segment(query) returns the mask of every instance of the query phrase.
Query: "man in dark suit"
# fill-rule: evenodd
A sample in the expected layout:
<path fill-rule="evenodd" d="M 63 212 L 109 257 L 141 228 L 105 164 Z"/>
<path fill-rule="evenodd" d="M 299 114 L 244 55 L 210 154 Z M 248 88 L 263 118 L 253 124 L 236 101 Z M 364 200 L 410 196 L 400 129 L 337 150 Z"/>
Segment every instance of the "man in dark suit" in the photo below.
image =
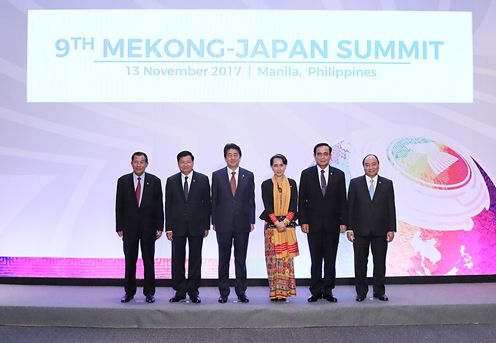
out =
<path fill-rule="evenodd" d="M 226 303 L 230 292 L 229 283 L 229 266 L 232 246 L 234 246 L 235 270 L 236 279 L 235 284 L 235 291 L 240 302 L 246 303 L 250 301 L 246 296 L 247 283 L 246 260 L 249 235 L 254 228 L 255 216 L 254 177 L 253 173 L 239 166 L 242 153 L 240 147 L 230 142 L 224 148 L 224 157 L 228 168 L 223 168 L 214 172 L 212 176 L 212 223 L 216 231 L 219 253 L 219 303 Z"/>
<path fill-rule="evenodd" d="M 345 176 L 341 170 L 330 166 L 332 148 L 326 143 L 319 143 L 314 148 L 314 157 L 317 165 L 308 168 L 302 171 L 300 181 L 299 206 L 298 212 L 301 229 L 307 236 L 311 258 L 311 274 L 310 289 L 311 295 L 307 302 L 315 302 L 322 297 L 330 302 L 338 302 L 332 292 L 335 286 L 335 278 L 336 274 L 335 265 L 340 232 L 346 231 L 347 218 Z M 322 279 L 322 260 L 324 264 L 324 276 Z"/>
<path fill-rule="evenodd" d="M 126 303 L 133 299 L 136 292 L 136 265 L 138 257 L 138 247 L 140 244 L 144 268 L 144 284 L 143 293 L 148 303 L 154 303 L 155 285 L 154 258 L 155 250 L 155 241 L 161 237 L 164 225 L 163 196 L 161 181 L 158 177 L 145 172 L 148 162 L 147 154 L 140 152 L 135 152 L 132 156 L 131 162 L 133 173 L 124 175 L 118 179 L 116 197 L 116 232 L 122 238 L 125 257 L 125 294 L 120 301 Z"/>
<path fill-rule="evenodd" d="M 378 175 L 379 163 L 377 156 L 370 154 L 363 159 L 363 164 L 365 175 L 350 180 L 348 195 L 349 219 L 349 229 L 347 233 L 348 239 L 353 242 L 356 292 L 357 292 L 356 301 L 362 302 L 365 298 L 368 290 L 367 279 L 367 268 L 369 251 L 371 247 L 373 258 L 373 297 L 383 301 L 388 301 L 385 291 L 386 258 L 387 246 L 394 238 L 396 227 L 396 220 L 393 184 L 391 180 Z"/>
<path fill-rule="evenodd" d="M 211 206 L 210 193 L 210 184 L 207 176 L 193 170 L 194 162 L 194 155 L 188 151 L 182 151 L 176 156 L 180 172 L 168 178 L 166 184 L 165 206 L 166 230 L 167 237 L 172 243 L 172 275 L 173 287 L 176 292 L 175 296 L 171 298 L 169 302 L 178 302 L 186 298 L 186 292 L 193 303 L 201 303 L 198 290 L 201 278 L 202 250 L 203 238 L 209 234 Z M 185 278 L 186 241 L 188 241 L 189 252 L 188 265 L 188 279 Z"/>

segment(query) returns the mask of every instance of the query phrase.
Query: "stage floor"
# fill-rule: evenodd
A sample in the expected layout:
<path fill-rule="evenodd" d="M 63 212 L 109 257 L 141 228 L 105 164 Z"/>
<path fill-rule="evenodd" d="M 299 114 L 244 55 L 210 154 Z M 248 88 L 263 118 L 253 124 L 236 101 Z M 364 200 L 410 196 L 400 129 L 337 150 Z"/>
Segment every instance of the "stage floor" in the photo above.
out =
<path fill-rule="evenodd" d="M 355 291 L 353 286 L 337 286 L 333 293 L 338 299 L 337 304 L 321 300 L 316 303 L 308 303 L 309 290 L 305 287 L 298 287 L 297 296 L 286 303 L 271 303 L 268 297 L 268 289 L 264 287 L 249 287 L 246 295 L 251 299 L 249 304 L 236 303 L 233 290 L 227 304 L 218 304 L 218 289 L 207 287 L 200 289 L 201 305 L 188 302 L 170 304 L 168 300 L 174 293 L 172 289 L 159 287 L 156 294 L 156 302 L 152 304 L 145 303 L 143 294 L 138 293 L 130 303 L 125 304 L 119 303 L 124 291 L 119 287 L 107 287 L 0 285 L 0 325 L 45 326 L 110 328 L 280 328 L 391 325 L 470 324 L 496 324 L 496 283 L 464 284 L 387 285 L 388 303 L 368 297 L 362 304 L 355 301 Z"/>

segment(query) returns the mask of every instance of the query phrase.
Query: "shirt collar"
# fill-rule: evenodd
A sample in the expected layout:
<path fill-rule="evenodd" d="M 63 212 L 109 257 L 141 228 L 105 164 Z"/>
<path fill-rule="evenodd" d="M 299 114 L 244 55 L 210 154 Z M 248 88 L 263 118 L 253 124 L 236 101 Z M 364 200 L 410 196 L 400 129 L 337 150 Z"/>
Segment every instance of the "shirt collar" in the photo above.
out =
<path fill-rule="evenodd" d="M 180 172 L 182 178 L 184 179 L 186 176 L 190 179 L 192 178 L 194 171 L 191 171 L 190 174 L 186 175 L 181 172 L 181 174 Z"/>
<path fill-rule="evenodd" d="M 327 165 L 327 167 L 323 169 L 319 166 L 317 164 L 317 169 L 319 174 L 320 174 L 322 169 L 323 170 L 326 172 L 323 174 L 328 175 L 329 169 L 329 165 Z"/>
<path fill-rule="evenodd" d="M 370 182 L 370 180 L 374 180 L 373 181 L 375 185 L 377 183 L 378 175 L 377 175 L 373 178 L 372 178 L 367 175 L 365 175 L 367 183 L 368 185 Z"/>
<path fill-rule="evenodd" d="M 133 171 L 132 175 L 133 173 L 133 179 L 136 183 L 138 181 L 138 177 Z M 145 171 L 141 176 L 139 176 L 141 179 L 141 181 L 144 181 L 145 177 L 145 173 L 146 175 Z"/>
<path fill-rule="evenodd" d="M 232 170 L 228 167 L 226 167 L 227 169 L 228 176 L 231 177 L 232 175 L 233 170 Z M 239 169 L 241 168 L 237 167 L 235 171 L 234 169 L 235 174 L 236 172 L 235 177 L 239 176 Z"/>

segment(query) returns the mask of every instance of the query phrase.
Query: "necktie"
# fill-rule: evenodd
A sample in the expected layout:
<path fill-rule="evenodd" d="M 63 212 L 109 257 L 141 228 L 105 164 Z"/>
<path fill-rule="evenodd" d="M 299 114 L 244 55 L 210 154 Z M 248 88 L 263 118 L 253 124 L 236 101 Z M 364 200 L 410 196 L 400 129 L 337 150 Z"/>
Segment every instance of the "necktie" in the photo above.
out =
<path fill-rule="evenodd" d="M 231 174 L 232 174 L 230 181 L 231 190 L 233 195 L 234 196 L 236 192 L 236 181 L 235 176 L 236 172 L 232 172 Z"/>
<path fill-rule="evenodd" d="M 372 179 L 370 179 L 370 183 L 369 190 L 370 198 L 373 199 L 374 194 L 375 190 L 374 185 L 374 180 Z"/>
<path fill-rule="evenodd" d="M 138 177 L 138 181 L 136 189 L 136 198 L 138 206 L 138 208 L 140 204 L 141 188 L 141 177 Z"/>
<path fill-rule="evenodd" d="M 325 171 L 326 170 L 321 170 L 321 177 L 320 175 L 321 181 L 321 186 L 322 194 L 325 196 L 327 184 L 326 185 L 326 180 L 324 175 Z"/>
<path fill-rule="evenodd" d="M 186 201 L 188 198 L 189 191 L 188 182 L 188 176 L 185 176 L 184 187 L 184 194 Z"/>

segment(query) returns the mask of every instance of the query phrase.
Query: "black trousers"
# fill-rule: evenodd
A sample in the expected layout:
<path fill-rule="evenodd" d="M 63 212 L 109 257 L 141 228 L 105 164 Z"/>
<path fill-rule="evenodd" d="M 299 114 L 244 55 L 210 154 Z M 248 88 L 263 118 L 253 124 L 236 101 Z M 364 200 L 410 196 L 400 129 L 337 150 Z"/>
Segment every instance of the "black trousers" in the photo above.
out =
<path fill-rule="evenodd" d="M 355 239 L 353 243 L 354 253 L 355 283 L 357 295 L 365 297 L 368 291 L 367 276 L 367 270 L 369 251 L 371 248 L 373 259 L 373 295 L 384 295 L 385 293 L 386 256 L 388 243 L 387 242 L 387 236 L 363 236 L 355 235 Z"/>
<path fill-rule="evenodd" d="M 134 295 L 137 289 L 136 282 L 136 263 L 137 263 L 139 247 L 141 248 L 141 252 L 144 268 L 144 281 L 143 294 L 146 296 L 155 294 L 155 280 L 154 259 L 156 235 L 155 237 L 155 232 L 143 234 L 139 233 L 128 233 L 124 232 L 123 241 L 123 247 L 125 258 L 125 276 L 124 287 L 126 293 Z"/>
<path fill-rule="evenodd" d="M 328 294 L 332 293 L 332 289 L 334 289 L 335 285 L 336 270 L 335 266 L 340 234 L 333 232 L 308 232 L 307 237 L 311 259 L 311 270 L 310 291 L 313 296 L 320 297 L 323 293 Z M 322 279 L 322 273 L 323 261 L 324 263 L 324 276 Z"/>
<path fill-rule="evenodd" d="M 221 296 L 226 297 L 230 294 L 229 282 L 229 269 L 232 247 L 234 247 L 235 281 L 235 291 L 238 297 L 245 295 L 247 287 L 247 280 L 246 261 L 249 236 L 249 231 L 244 232 L 216 232 L 217 242 L 218 242 L 219 260 L 218 276 L 219 280 L 219 291 Z"/>
<path fill-rule="evenodd" d="M 176 296 L 183 297 L 188 293 L 190 297 L 195 297 L 199 295 L 198 289 L 200 284 L 201 278 L 202 252 L 203 236 L 180 236 L 174 235 L 172 242 L 172 277 L 173 287 L 176 292 Z M 186 245 L 188 241 L 189 258 L 188 259 L 188 276 L 187 281 L 185 275 Z"/>

